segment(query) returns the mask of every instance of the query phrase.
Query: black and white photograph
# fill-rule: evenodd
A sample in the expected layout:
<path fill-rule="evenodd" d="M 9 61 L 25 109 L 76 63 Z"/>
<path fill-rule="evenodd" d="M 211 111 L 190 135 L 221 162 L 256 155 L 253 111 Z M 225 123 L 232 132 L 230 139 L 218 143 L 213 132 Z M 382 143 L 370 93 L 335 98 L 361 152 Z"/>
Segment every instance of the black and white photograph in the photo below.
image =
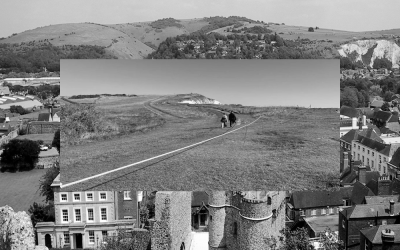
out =
<path fill-rule="evenodd" d="M 2 0 L 1 5 L 0 26 L 0 250 L 23 249 L 43 250 L 92 249 L 107 250 L 154 249 L 231 250 L 264 249 L 283 250 L 400 249 L 400 184 L 400 53 L 399 2 L 395 0 L 379 2 L 369 0 L 335 1 L 305 0 L 203 0 L 140 1 L 136 0 L 52 0 L 20 1 Z"/>

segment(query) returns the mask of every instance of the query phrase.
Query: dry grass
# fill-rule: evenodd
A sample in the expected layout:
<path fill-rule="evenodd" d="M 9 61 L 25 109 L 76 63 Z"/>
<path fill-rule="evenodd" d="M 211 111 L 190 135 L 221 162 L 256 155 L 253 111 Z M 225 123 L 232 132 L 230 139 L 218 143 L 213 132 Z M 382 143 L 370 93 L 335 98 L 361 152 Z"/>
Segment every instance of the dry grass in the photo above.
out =
<path fill-rule="evenodd" d="M 183 152 L 177 153 L 83 183 L 73 186 L 73 190 L 84 189 L 123 189 L 129 187 L 138 189 L 179 190 L 214 189 L 228 190 L 241 189 L 269 189 L 274 190 L 323 188 L 338 184 L 338 171 L 337 160 L 339 155 L 338 132 L 339 125 L 335 109 L 304 109 L 277 107 L 271 108 L 250 108 L 251 114 L 237 114 L 242 125 L 247 124 L 263 113 L 264 117 L 251 126 Z M 219 118 L 220 112 L 212 108 L 183 105 L 162 104 L 160 99 L 154 106 L 171 114 L 188 115 L 189 118 L 178 118 L 170 115 L 163 126 L 143 133 L 126 134 L 125 136 L 112 138 L 106 141 L 98 141 L 72 147 L 67 145 L 62 151 L 61 181 L 65 184 L 89 176 L 146 159 L 222 134 L 229 130 L 220 128 Z M 114 110 L 117 106 L 129 110 L 138 110 L 137 104 L 120 103 L 120 99 L 102 103 L 104 109 Z M 202 117 L 196 114 L 209 114 Z"/>

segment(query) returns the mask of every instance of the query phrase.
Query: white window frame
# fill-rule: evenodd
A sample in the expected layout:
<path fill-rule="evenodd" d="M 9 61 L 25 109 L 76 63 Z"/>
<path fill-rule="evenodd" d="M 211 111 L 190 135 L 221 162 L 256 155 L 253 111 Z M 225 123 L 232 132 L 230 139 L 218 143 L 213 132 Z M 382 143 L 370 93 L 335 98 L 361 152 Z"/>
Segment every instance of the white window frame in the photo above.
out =
<path fill-rule="evenodd" d="M 86 213 L 87 217 L 86 221 L 89 223 L 95 222 L 95 214 L 94 210 L 95 211 L 94 207 L 87 207 L 86 209 Z M 90 208 L 93 212 L 93 220 L 89 220 L 89 210 Z"/>
<path fill-rule="evenodd" d="M 99 200 L 102 201 L 106 201 L 107 199 L 107 192 L 99 192 Z M 106 196 L 106 198 L 104 199 L 101 198 L 101 194 L 105 194 Z"/>
<path fill-rule="evenodd" d="M 73 207 L 74 220 L 75 224 L 77 222 L 82 222 L 82 211 L 81 207 Z M 76 210 L 79 210 L 80 212 L 80 221 L 77 221 L 76 218 Z"/>
<path fill-rule="evenodd" d="M 63 232 L 64 242 L 64 244 L 70 244 L 70 237 L 69 232 Z"/>
<path fill-rule="evenodd" d="M 85 200 L 87 201 L 94 201 L 94 192 L 86 192 L 85 195 Z M 91 194 L 92 195 L 92 199 L 90 200 L 88 198 L 88 194 Z"/>
<path fill-rule="evenodd" d="M 64 192 L 62 193 L 60 193 L 60 202 L 68 202 L 68 193 Z M 62 196 L 65 195 L 66 195 L 66 200 L 62 200 Z"/>
<path fill-rule="evenodd" d="M 61 207 L 63 208 L 60 208 L 61 223 L 65 224 L 69 223 L 70 220 L 69 209 L 65 207 Z M 64 220 L 64 215 L 63 211 L 66 210 L 67 212 L 67 219 L 69 220 L 65 221 Z"/>
<path fill-rule="evenodd" d="M 102 206 L 104 207 L 99 207 L 99 210 L 100 222 L 107 222 L 109 217 L 108 214 L 108 207 L 106 207 Z M 103 220 L 102 217 L 102 211 L 100 210 L 105 209 L 106 209 L 106 220 Z"/>
<path fill-rule="evenodd" d="M 305 210 L 300 210 L 300 216 L 305 216 Z"/>
<path fill-rule="evenodd" d="M 329 210 L 329 214 L 334 214 L 334 208 L 330 207 L 329 206 L 328 212 Z"/>
<path fill-rule="evenodd" d="M 131 191 L 123 191 L 124 193 L 124 200 L 132 200 L 131 197 Z"/>
<path fill-rule="evenodd" d="M 82 200 L 82 196 L 80 192 L 73 192 L 72 194 L 72 198 L 74 202 L 81 202 Z M 75 194 L 78 194 L 79 196 L 79 200 L 76 200 L 75 198 Z"/>
<path fill-rule="evenodd" d="M 88 231 L 89 239 L 88 243 L 92 245 L 93 244 L 95 244 L 95 235 L 94 230 L 90 230 Z M 91 236 L 91 233 L 93 233 L 93 236 Z M 93 241 L 90 240 L 93 239 Z"/>
<path fill-rule="evenodd" d="M 317 210 L 316 209 L 312 209 L 311 212 L 311 216 L 316 216 L 317 214 Z"/>
<path fill-rule="evenodd" d="M 321 215 L 326 215 L 327 211 L 326 208 L 322 208 L 321 211 Z"/>

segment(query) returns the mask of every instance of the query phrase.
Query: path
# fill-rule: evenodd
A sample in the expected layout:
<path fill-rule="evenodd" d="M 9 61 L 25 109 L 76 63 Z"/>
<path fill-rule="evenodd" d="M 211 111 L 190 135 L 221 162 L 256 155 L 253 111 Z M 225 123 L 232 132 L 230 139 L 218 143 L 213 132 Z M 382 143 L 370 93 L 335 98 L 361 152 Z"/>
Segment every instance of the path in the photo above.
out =
<path fill-rule="evenodd" d="M 209 237 L 209 233 L 207 232 L 192 232 L 192 240 L 190 248 L 190 250 L 207 250 L 208 248 Z"/>

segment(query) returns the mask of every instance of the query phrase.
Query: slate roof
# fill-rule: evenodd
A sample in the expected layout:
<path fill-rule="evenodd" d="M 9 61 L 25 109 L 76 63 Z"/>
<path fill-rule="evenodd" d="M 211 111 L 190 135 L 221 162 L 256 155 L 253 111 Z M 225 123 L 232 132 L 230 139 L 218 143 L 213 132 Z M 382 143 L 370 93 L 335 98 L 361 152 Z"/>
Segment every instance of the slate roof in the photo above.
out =
<path fill-rule="evenodd" d="M 340 138 L 340 140 L 342 140 L 348 143 L 352 143 L 353 140 L 357 140 L 358 139 L 358 135 L 362 135 L 366 137 L 375 140 L 373 141 L 383 142 L 383 141 L 379 136 L 379 135 L 374 128 L 369 128 L 364 130 L 354 129 L 351 130 Z"/>
<path fill-rule="evenodd" d="M 387 225 L 383 225 L 375 226 L 373 227 L 360 230 L 360 233 L 364 235 L 367 239 L 375 245 L 379 245 L 383 244 L 382 241 L 382 231 L 388 229 L 392 230 L 394 233 L 394 243 L 400 243 L 400 224 L 389 224 Z"/>
<path fill-rule="evenodd" d="M 381 107 L 384 103 L 384 101 L 380 100 L 376 100 L 376 99 L 372 101 L 370 105 L 372 107 Z"/>
<path fill-rule="evenodd" d="M 290 198 L 290 202 L 295 209 L 300 209 L 320 207 L 333 206 L 339 206 L 343 205 L 343 196 L 348 195 L 349 188 L 343 188 L 334 191 L 322 190 L 313 190 L 297 191 L 293 192 Z"/>
<path fill-rule="evenodd" d="M 393 113 L 392 111 L 392 115 L 388 122 L 391 123 L 389 122 L 394 122 L 398 123 L 399 116 L 398 112 L 394 111 Z"/>
<path fill-rule="evenodd" d="M 400 167 L 400 150 L 398 147 L 397 149 L 393 154 L 391 160 L 390 159 L 389 163 L 395 166 L 396 167 Z"/>
<path fill-rule="evenodd" d="M 392 116 L 392 113 L 388 111 L 384 111 L 380 110 L 375 112 L 374 111 L 373 117 L 374 119 L 378 119 L 384 122 L 388 122 Z"/>
<path fill-rule="evenodd" d="M 340 115 L 343 115 L 351 118 L 355 117 L 359 117 L 359 111 L 355 108 L 347 106 L 342 106 L 340 109 Z"/>
<path fill-rule="evenodd" d="M 338 214 L 333 215 L 319 216 L 304 218 L 304 220 L 309 226 L 316 234 L 323 232 L 328 228 L 333 232 L 338 231 L 339 223 L 339 218 Z"/>
<path fill-rule="evenodd" d="M 344 215 L 349 219 L 360 218 L 372 218 L 377 216 L 379 217 L 383 217 L 390 216 L 389 205 L 389 203 L 386 204 L 358 204 L 348 208 L 342 209 L 344 210 L 340 212 Z M 394 213 L 395 215 L 399 214 L 400 210 L 400 203 L 395 203 L 394 206 Z M 346 216 L 346 212 L 347 210 L 347 214 Z"/>
<path fill-rule="evenodd" d="M 379 196 L 366 196 L 365 199 L 366 204 L 385 204 L 389 203 L 390 200 L 392 200 L 396 202 L 400 202 L 399 201 L 400 196 L 398 195 L 381 195 Z"/>
<path fill-rule="evenodd" d="M 38 117 L 38 121 L 50 121 L 50 114 L 48 113 L 40 113 Z"/>
<path fill-rule="evenodd" d="M 352 204 L 362 204 L 363 201 L 365 196 L 373 196 L 374 194 L 370 189 L 361 183 L 357 181 L 356 181 L 353 186 L 352 194 L 351 198 Z"/>

